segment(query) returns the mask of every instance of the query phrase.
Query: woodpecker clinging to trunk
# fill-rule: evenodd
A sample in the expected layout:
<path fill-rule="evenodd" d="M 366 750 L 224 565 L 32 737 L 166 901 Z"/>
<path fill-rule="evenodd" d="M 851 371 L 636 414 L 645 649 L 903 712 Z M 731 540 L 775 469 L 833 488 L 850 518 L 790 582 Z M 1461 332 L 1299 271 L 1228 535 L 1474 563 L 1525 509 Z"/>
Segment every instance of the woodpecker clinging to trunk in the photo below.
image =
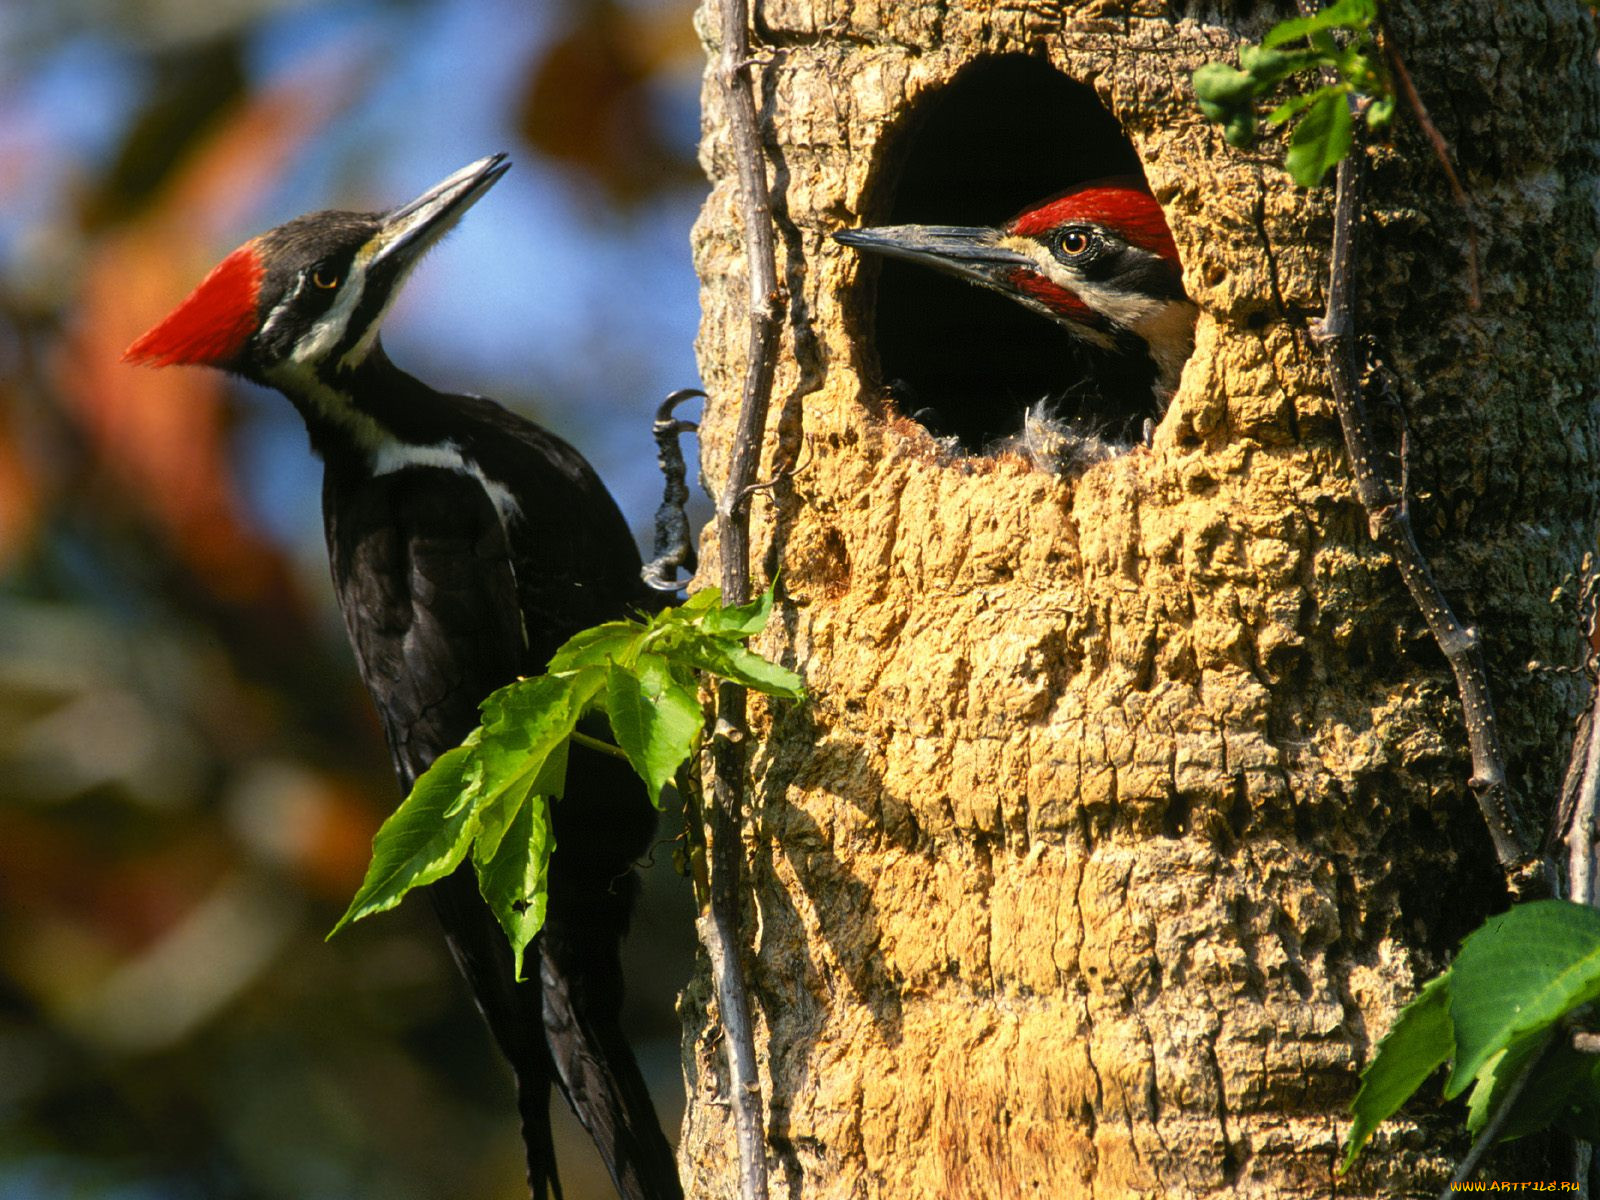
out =
<path fill-rule="evenodd" d="M 660 603 L 640 581 L 640 558 L 624 519 L 594 470 L 570 445 L 485 399 L 439 393 L 392 365 L 377 337 L 382 318 L 414 265 L 507 170 L 504 154 L 465 167 L 409 203 L 386 213 L 320 212 L 298 218 L 249 241 L 226 258 L 172 314 L 128 348 L 126 359 L 156 365 L 203 363 L 278 389 L 295 405 L 324 464 L 323 513 L 334 584 L 360 671 L 382 720 L 402 790 L 479 724 L 478 702 L 519 675 L 540 673 L 557 646 L 579 629 Z M 497 1041 L 516 1073 L 532 1195 L 560 1197 L 549 1124 L 550 1086 L 558 1087 L 595 1140 L 621 1195 L 630 1200 L 677 1200 L 682 1196 L 672 1155 L 618 1021 L 623 993 L 619 949 L 638 884 L 631 865 L 654 836 L 655 813 L 626 763 L 574 746 L 565 797 L 552 807 L 557 849 L 550 867 L 548 916 L 523 983 L 515 981 L 508 943 L 478 891 L 470 864 L 428 889 L 453 950 Z"/>
<path fill-rule="evenodd" d="M 1192 352 L 1196 308 L 1183 291 L 1181 263 L 1163 212 L 1141 179 L 1120 177 L 1082 183 L 1029 208 L 999 227 L 904 225 L 838 231 L 832 236 L 842 244 L 929 266 L 1004 294 L 1029 309 L 1062 325 L 1087 348 L 1093 386 L 1131 413 L 1160 412 L 1175 390 L 1184 363 Z M 1098 430 L 1083 430 L 1077 434 L 1098 443 Z"/>

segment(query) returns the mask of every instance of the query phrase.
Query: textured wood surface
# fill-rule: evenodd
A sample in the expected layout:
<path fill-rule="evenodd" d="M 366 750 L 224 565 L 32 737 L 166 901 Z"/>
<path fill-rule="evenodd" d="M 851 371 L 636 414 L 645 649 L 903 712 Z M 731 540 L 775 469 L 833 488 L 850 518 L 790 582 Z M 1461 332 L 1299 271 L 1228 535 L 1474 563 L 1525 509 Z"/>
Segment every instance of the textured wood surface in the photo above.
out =
<path fill-rule="evenodd" d="M 791 1199 L 1384 1195 L 1435 1185 L 1454 1143 L 1426 1108 L 1380 1132 L 1367 1166 L 1345 1181 L 1331 1174 L 1359 1069 L 1397 1008 L 1502 894 L 1471 796 L 1458 708 L 1447 670 L 1355 505 L 1319 362 L 1303 331 L 1322 303 L 1330 194 L 1295 190 L 1270 142 L 1256 154 L 1230 150 L 1194 108 L 1187 73 L 1268 27 L 1248 6 L 1133 4 L 777 2 L 758 5 L 762 95 L 777 197 L 787 316 L 766 464 L 801 454 L 799 471 L 756 508 L 757 569 L 782 571 L 784 600 L 764 648 L 805 673 L 812 702 L 769 714 L 747 847 L 754 894 L 745 916 L 776 1193 Z M 1527 672 L 1527 660 L 1571 661 L 1570 608 L 1551 598 L 1596 535 L 1596 76 L 1591 22 L 1581 4 L 1456 0 L 1447 23 L 1421 5 L 1390 5 L 1398 41 L 1475 198 L 1485 303 L 1466 311 L 1463 218 L 1414 128 L 1378 154 L 1364 259 L 1364 322 L 1404 384 L 1418 531 L 1452 602 L 1482 629 L 1520 803 L 1542 825 L 1575 694 L 1569 679 Z M 884 406 L 860 261 L 827 233 L 883 218 L 908 117 L 976 57 L 1022 50 L 1091 85 L 1126 129 L 1169 216 L 1201 314 L 1196 352 L 1153 444 L 1063 482 L 1012 461 L 953 457 Z M 714 188 L 693 237 L 704 307 L 699 357 L 712 398 L 704 431 L 707 480 L 721 478 L 745 350 L 743 272 L 721 116 L 711 90 L 703 155 Z M 691 1095 L 681 1156 L 691 1196 L 731 1196 L 733 1141 L 704 979 L 684 996 Z M 1518 1178 L 1554 1178 L 1534 1145 L 1508 1170 Z"/>

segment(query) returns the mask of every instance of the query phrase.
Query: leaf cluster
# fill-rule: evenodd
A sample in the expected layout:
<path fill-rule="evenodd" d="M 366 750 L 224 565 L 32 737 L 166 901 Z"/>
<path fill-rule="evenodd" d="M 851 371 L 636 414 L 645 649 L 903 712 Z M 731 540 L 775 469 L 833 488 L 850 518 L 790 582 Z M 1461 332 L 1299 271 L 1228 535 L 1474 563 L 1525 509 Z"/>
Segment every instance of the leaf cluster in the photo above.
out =
<path fill-rule="evenodd" d="M 483 896 L 511 942 L 519 979 L 525 949 L 545 922 L 549 860 L 554 847 L 549 805 L 564 793 L 570 746 L 575 743 L 625 758 L 645 783 L 652 803 L 660 807 L 663 788 L 699 749 L 704 725 L 697 670 L 773 696 L 798 700 L 804 691 L 798 675 L 757 655 L 743 643 L 764 627 L 773 606 L 772 590 L 742 607 L 722 607 L 718 590 L 707 587 L 682 604 L 640 620 L 616 620 L 579 632 L 555 652 L 544 675 L 521 679 L 491 694 L 479 707 L 484 721 L 460 746 L 440 755 L 374 837 L 372 863 L 356 896 L 329 936 L 356 920 L 395 907 L 407 892 L 445 877 L 470 858 Z M 608 744 L 578 728 L 591 714 L 605 718 L 615 741 Z"/>
<path fill-rule="evenodd" d="M 1279 22 L 1258 45 L 1248 44 L 1240 47 L 1238 68 L 1219 62 L 1206 63 L 1192 74 L 1199 107 L 1206 116 L 1223 124 L 1228 143 L 1242 148 L 1253 144 L 1259 129 L 1258 105 L 1285 82 L 1308 73 L 1324 82 L 1311 91 L 1295 93 L 1276 105 L 1264 118 L 1271 127 L 1293 122 L 1285 166 L 1298 185 L 1312 188 L 1350 151 L 1353 123 L 1350 100 L 1354 96 L 1368 97 L 1364 118 L 1371 129 L 1383 128 L 1392 118 L 1395 104 L 1393 85 L 1377 42 L 1377 0 L 1338 0 L 1317 13 Z"/>
<path fill-rule="evenodd" d="M 1452 966 L 1431 981 L 1399 1015 L 1367 1067 L 1351 1110 L 1354 1116 L 1341 1170 L 1349 1169 L 1380 1122 L 1393 1114 L 1439 1066 L 1452 1062 L 1442 1094 L 1452 1100 L 1470 1087 L 1467 1130 L 1479 1133 L 1510 1096 L 1511 1108 L 1498 1134 L 1503 1141 L 1553 1127 L 1586 1141 L 1600 1140 L 1600 1057 L 1579 1053 L 1565 1034 L 1572 1021 L 1600 995 L 1600 911 L 1564 900 L 1546 900 L 1514 907 L 1468 936 Z M 1512 1096 L 1512 1088 L 1531 1064 L 1532 1075 Z"/>

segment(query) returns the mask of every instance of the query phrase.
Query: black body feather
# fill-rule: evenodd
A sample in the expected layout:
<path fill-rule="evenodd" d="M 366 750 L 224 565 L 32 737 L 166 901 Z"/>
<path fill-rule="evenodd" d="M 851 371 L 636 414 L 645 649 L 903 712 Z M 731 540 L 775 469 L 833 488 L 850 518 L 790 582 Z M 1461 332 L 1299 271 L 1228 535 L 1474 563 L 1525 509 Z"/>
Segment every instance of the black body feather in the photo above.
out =
<path fill-rule="evenodd" d="M 542 672 L 554 650 L 578 629 L 660 604 L 639 580 L 640 558 L 625 521 L 594 470 L 570 445 L 487 400 L 439 394 L 391 365 L 378 348 L 361 366 L 347 393 L 382 413 L 382 426 L 405 444 L 452 447 L 467 469 L 411 464 L 375 476 L 370 454 L 302 404 L 315 447 L 325 461 L 324 516 L 334 584 L 361 673 L 382 720 L 402 788 L 407 789 L 438 755 L 457 745 L 479 722 L 478 703 L 515 677 Z M 638 887 L 632 864 L 648 848 L 657 821 L 639 780 L 615 758 L 573 747 L 565 797 L 552 806 L 557 850 L 552 858 L 547 923 L 529 953 L 525 982 L 515 982 L 507 939 L 478 893 L 470 863 L 429 889 L 454 954 L 502 1051 L 516 1072 L 532 1196 L 560 1196 L 549 1129 L 549 1086 L 558 1086 L 598 1145 L 624 1200 L 675 1200 L 682 1195 L 673 1158 L 619 1021 L 623 989 L 619 949 Z M 516 502 L 516 512 L 498 511 L 485 480 Z"/>

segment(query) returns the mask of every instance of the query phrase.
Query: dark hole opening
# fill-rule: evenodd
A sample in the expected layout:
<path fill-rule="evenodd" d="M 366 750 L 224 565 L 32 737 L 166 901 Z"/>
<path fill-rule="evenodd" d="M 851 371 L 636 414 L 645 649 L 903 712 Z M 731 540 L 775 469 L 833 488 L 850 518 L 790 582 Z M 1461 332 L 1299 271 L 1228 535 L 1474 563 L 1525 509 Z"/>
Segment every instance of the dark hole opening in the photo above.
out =
<path fill-rule="evenodd" d="M 864 255 L 864 279 L 878 274 L 874 330 L 881 375 L 901 413 L 918 420 L 937 436 L 955 436 L 966 452 L 981 452 L 1022 429 L 1024 412 L 1047 397 L 1053 414 L 1124 442 L 1136 439 L 1146 418 L 1160 417 L 1156 402 L 1140 397 L 1133 412 L 1125 394 L 1114 401 L 1092 379 L 1088 352 L 1065 328 L 999 294 L 919 265 Z M 1090 88 L 1067 77 L 1041 59 L 1017 55 L 977 61 L 917 109 L 889 147 L 885 178 L 888 194 L 869 206 L 869 224 L 1000 225 L 1033 204 L 1077 183 L 1106 176 L 1143 174 L 1136 151 Z"/>

